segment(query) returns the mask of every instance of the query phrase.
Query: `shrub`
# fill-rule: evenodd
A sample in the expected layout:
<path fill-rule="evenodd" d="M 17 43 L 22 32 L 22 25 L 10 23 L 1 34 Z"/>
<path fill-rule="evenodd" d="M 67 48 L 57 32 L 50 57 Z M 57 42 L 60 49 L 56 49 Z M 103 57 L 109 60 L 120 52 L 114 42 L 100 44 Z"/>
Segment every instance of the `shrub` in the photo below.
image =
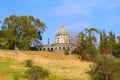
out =
<path fill-rule="evenodd" d="M 72 51 L 72 54 L 77 54 L 78 56 L 80 52 L 76 49 Z"/>
<path fill-rule="evenodd" d="M 38 51 L 39 50 L 35 47 L 30 47 L 30 50 L 34 51 Z"/>
<path fill-rule="evenodd" d="M 50 72 L 48 70 L 44 69 L 41 67 L 38 66 L 34 66 L 32 67 L 26 71 L 27 76 L 32 80 L 36 80 L 43 79 L 47 77 L 49 77 Z"/>
<path fill-rule="evenodd" d="M 46 51 L 46 48 L 43 48 L 43 51 Z"/>
<path fill-rule="evenodd" d="M 65 49 L 64 52 L 65 55 L 69 55 L 69 50 L 67 49 Z"/>
<path fill-rule="evenodd" d="M 26 59 L 25 66 L 31 68 L 33 65 L 33 61 L 31 59 L 28 59 L 27 61 Z"/>
<path fill-rule="evenodd" d="M 93 61 L 97 64 L 90 68 L 92 69 L 90 72 L 90 74 L 92 78 L 92 80 L 120 80 L 120 66 L 119 68 L 120 64 L 120 60 L 107 55 L 106 56 L 100 55 L 100 56 L 93 59 Z"/>
<path fill-rule="evenodd" d="M 19 77 L 15 75 L 14 78 L 14 80 L 19 80 Z"/>

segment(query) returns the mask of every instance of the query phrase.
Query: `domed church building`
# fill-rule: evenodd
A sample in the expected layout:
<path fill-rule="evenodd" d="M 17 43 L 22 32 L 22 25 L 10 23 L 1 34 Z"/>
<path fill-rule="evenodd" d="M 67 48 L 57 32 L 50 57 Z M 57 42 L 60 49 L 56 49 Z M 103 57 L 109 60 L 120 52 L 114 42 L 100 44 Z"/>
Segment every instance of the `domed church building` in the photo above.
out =
<path fill-rule="evenodd" d="M 49 38 L 48 40 L 48 44 L 46 45 L 44 45 L 43 49 L 42 47 L 43 50 L 56 52 L 59 51 L 63 52 L 65 49 L 70 49 L 68 50 L 73 51 L 75 48 L 74 44 L 71 42 L 70 34 L 69 33 L 65 28 L 64 26 L 61 26 L 60 30 L 57 32 L 55 40 L 53 44 L 50 44 Z"/>

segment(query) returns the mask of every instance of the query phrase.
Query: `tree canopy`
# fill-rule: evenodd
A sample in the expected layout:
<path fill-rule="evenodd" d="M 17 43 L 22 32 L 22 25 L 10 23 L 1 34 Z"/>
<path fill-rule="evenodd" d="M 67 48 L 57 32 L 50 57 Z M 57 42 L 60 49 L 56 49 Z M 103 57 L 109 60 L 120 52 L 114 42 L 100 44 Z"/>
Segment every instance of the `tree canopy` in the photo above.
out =
<path fill-rule="evenodd" d="M 78 38 L 77 47 L 76 51 L 73 52 L 77 52 L 78 55 L 79 53 L 81 57 L 82 55 L 82 59 L 86 58 L 84 59 L 88 58 L 87 59 L 91 57 L 94 57 L 96 53 L 96 45 L 97 39 L 95 35 L 96 33 L 100 33 L 99 32 L 97 29 L 93 28 L 88 28 L 90 29 L 86 28 L 84 30 L 80 32 Z"/>
<path fill-rule="evenodd" d="M 25 50 L 29 49 L 29 48 L 33 41 L 37 40 L 38 39 L 42 40 L 42 36 L 41 35 L 44 31 L 46 27 L 46 25 L 37 18 L 35 18 L 32 16 L 20 16 L 12 15 L 10 16 L 5 18 L 4 22 L 3 23 L 1 32 L 4 34 L 0 35 L 0 37 L 3 37 L 0 40 L 3 40 L 2 44 L 0 44 L 6 46 L 3 48 L 10 49 L 14 49 L 15 46 L 19 48 L 19 49 L 23 49 Z M 4 40 L 5 38 L 5 42 Z"/>
<path fill-rule="evenodd" d="M 120 57 L 120 36 L 116 36 L 112 31 L 109 31 L 107 34 L 104 29 L 102 32 L 100 29 L 100 31 L 95 28 L 86 28 L 82 31 L 78 33 L 80 34 L 77 36 L 77 42 L 74 43 L 77 43 L 76 49 L 72 52 L 78 54 L 83 58 L 88 58 L 95 57 L 95 55 L 100 53 L 101 54 L 105 54 L 110 55 L 116 57 Z M 97 35 L 95 34 L 99 34 L 99 36 Z"/>

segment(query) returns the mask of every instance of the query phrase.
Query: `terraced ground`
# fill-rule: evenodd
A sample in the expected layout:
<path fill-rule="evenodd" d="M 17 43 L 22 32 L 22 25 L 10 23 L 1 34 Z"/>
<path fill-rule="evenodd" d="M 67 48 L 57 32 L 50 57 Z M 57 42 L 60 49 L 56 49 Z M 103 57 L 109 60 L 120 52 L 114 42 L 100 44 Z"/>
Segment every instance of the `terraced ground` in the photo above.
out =
<path fill-rule="evenodd" d="M 56 52 L 52 53 L 54 52 L 47 52 L 31 51 L 18 51 L 4 50 L 0 50 L 0 80 L 28 80 L 25 76 L 25 72 L 27 68 L 25 66 L 25 60 L 32 59 L 35 66 L 36 65 L 41 66 L 45 68 L 46 69 L 50 70 L 51 74 L 52 73 L 49 78 L 46 78 L 46 80 L 90 80 L 90 77 L 87 72 L 90 70 L 90 67 L 93 63 L 85 61 L 80 61 L 77 55 L 64 55 L 64 53 Z"/>

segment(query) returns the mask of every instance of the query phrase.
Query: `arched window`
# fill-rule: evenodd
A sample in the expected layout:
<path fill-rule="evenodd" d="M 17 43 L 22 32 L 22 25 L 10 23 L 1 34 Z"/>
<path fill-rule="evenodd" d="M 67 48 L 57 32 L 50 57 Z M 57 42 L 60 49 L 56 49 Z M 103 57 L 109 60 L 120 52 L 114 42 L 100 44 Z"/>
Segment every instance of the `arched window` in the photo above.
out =
<path fill-rule="evenodd" d="M 58 48 L 61 49 L 61 47 Z"/>
<path fill-rule="evenodd" d="M 55 47 L 55 50 L 57 50 L 57 47 Z"/>
<path fill-rule="evenodd" d="M 49 51 L 50 51 L 50 48 L 46 49 Z"/>
<path fill-rule="evenodd" d="M 68 50 L 70 50 L 70 47 L 68 47 Z"/>
<path fill-rule="evenodd" d="M 65 50 L 65 47 L 63 47 L 63 50 Z"/>
<path fill-rule="evenodd" d="M 53 48 L 51 48 L 51 52 L 53 52 Z"/>

